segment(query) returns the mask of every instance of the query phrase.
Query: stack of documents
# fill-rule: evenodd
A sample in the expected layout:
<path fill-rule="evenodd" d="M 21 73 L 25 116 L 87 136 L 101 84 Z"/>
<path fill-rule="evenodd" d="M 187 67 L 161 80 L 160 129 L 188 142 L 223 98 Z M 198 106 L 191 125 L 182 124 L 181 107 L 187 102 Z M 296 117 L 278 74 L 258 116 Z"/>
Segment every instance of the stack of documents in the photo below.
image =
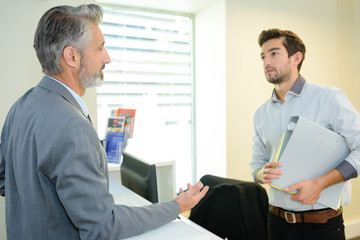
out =
<path fill-rule="evenodd" d="M 284 188 L 304 180 L 311 180 L 323 175 L 335 168 L 349 155 L 350 151 L 343 137 L 336 133 L 319 125 L 299 116 L 295 116 L 290 119 L 288 128 L 280 142 L 277 152 L 273 161 L 281 162 L 283 166 L 281 169 L 283 173 L 279 179 L 274 179 L 270 186 L 283 190 Z M 329 208 L 337 209 L 340 207 L 342 194 L 345 186 L 345 181 L 331 186 L 323 190 L 317 202 Z"/>

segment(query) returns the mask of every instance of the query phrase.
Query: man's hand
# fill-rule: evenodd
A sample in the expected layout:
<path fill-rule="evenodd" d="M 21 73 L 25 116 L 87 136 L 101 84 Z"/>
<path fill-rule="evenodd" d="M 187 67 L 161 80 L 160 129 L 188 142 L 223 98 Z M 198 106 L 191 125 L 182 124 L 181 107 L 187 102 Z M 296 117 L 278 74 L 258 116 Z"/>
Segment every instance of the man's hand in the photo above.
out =
<path fill-rule="evenodd" d="M 300 192 L 290 198 L 294 201 L 298 201 L 304 204 L 313 205 L 316 203 L 319 198 L 321 193 L 325 188 L 340 182 L 345 181 L 343 176 L 338 170 L 334 169 L 324 175 L 315 179 L 311 180 L 305 180 L 285 188 L 285 191 L 291 192 L 297 189 Z"/>
<path fill-rule="evenodd" d="M 324 187 L 317 178 L 313 180 L 305 180 L 285 188 L 284 190 L 288 192 L 291 192 L 297 189 L 299 192 L 291 197 L 292 200 L 295 201 L 301 202 L 303 204 L 313 205 L 317 202 Z"/>
<path fill-rule="evenodd" d="M 195 206 L 205 195 L 209 189 L 208 185 L 203 188 L 203 183 L 199 182 L 192 186 L 188 182 L 187 187 L 187 191 L 185 192 L 181 187 L 179 193 L 179 194 L 175 199 L 178 203 L 180 207 L 180 211 L 179 213 L 189 210 Z"/>
<path fill-rule="evenodd" d="M 274 168 L 278 167 L 282 167 L 282 164 L 279 162 L 270 162 L 266 164 L 265 164 L 263 168 L 257 171 L 256 176 L 257 181 L 258 181 L 264 184 L 268 184 L 272 183 L 273 179 L 277 179 L 281 176 L 282 172 L 281 170 L 277 169 Z"/>

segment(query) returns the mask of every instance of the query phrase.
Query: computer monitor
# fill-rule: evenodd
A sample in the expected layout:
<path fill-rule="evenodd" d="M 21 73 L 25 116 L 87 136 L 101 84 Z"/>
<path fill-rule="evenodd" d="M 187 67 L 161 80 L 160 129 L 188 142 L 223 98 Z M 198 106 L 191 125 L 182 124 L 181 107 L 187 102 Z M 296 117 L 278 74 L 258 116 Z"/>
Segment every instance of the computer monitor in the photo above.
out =
<path fill-rule="evenodd" d="M 123 158 L 122 163 L 120 169 L 121 181 L 122 185 L 133 191 L 148 200 L 153 203 L 158 203 L 158 195 L 156 173 L 156 169 L 155 164 L 150 164 L 144 161 L 137 157 L 126 152 L 123 152 Z"/>

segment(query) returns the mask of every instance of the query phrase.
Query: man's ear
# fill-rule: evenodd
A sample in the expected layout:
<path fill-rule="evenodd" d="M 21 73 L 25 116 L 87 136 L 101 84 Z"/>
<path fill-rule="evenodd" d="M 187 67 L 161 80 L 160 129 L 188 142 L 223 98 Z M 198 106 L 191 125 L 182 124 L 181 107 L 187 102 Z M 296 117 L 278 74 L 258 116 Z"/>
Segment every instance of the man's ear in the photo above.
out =
<path fill-rule="evenodd" d="M 79 66 L 80 59 L 80 55 L 77 50 L 73 47 L 72 46 L 68 46 L 64 48 L 63 52 L 63 56 L 65 63 L 69 66 L 76 68 L 78 66 Z"/>
<path fill-rule="evenodd" d="M 299 65 L 303 58 L 303 54 L 299 51 L 297 52 L 293 55 L 294 57 L 294 63 L 297 65 Z"/>

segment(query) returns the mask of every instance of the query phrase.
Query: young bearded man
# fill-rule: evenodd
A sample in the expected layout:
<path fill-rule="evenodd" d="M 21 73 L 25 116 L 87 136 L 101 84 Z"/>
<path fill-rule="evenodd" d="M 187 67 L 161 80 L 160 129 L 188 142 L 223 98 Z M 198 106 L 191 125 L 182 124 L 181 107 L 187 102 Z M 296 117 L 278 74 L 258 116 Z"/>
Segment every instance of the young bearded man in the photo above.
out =
<path fill-rule="evenodd" d="M 342 91 L 334 87 L 322 86 L 307 82 L 299 73 L 305 56 L 306 49 L 304 43 L 295 33 L 285 30 L 272 29 L 261 32 L 258 41 L 260 48 L 266 80 L 275 86 L 271 98 L 258 108 L 254 116 L 253 155 L 251 165 L 255 181 L 266 184 L 270 183 L 275 179 L 281 178 L 282 173 L 281 168 L 282 164 L 278 162 L 272 162 L 282 134 L 286 131 L 289 119 L 293 116 L 301 116 L 333 131 L 343 136 L 351 152 L 336 168 L 317 178 L 299 182 L 282 190 L 270 188 L 269 197 L 270 209 L 269 207 L 268 230 L 270 240 L 321 239 L 345 239 L 342 212 L 342 208 L 335 210 L 327 208 L 317 202 L 323 189 L 340 182 L 347 181 L 342 200 L 342 205 L 348 204 L 350 200 L 349 179 L 357 177 L 360 171 L 360 118 L 359 114 Z M 298 193 L 294 195 L 287 193 L 297 189 Z"/>

